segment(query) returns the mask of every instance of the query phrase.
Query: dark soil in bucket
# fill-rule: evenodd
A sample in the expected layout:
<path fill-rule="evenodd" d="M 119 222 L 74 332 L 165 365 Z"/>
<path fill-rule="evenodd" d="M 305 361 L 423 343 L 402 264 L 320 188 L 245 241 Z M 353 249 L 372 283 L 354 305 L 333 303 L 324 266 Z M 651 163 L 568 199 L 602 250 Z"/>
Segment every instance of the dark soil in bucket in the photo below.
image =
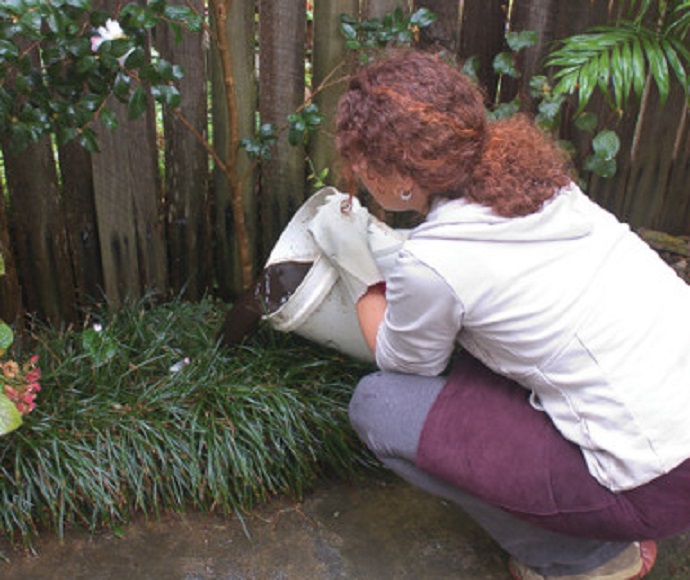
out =
<path fill-rule="evenodd" d="M 313 265 L 313 262 L 302 262 L 290 261 L 273 264 L 264 269 L 254 286 L 247 290 L 235 303 L 226 316 L 218 338 L 222 345 L 229 348 L 241 343 L 243 339 L 255 331 L 262 316 L 276 311 L 287 302 L 302 282 Z"/>

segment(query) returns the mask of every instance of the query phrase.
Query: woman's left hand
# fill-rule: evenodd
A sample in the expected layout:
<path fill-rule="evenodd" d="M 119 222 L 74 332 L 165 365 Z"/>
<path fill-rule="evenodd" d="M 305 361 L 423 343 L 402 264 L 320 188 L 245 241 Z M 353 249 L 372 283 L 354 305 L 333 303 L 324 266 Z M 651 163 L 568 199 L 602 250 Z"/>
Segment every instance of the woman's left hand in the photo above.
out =
<path fill-rule="evenodd" d="M 327 197 L 325 203 L 320 206 L 308 228 L 317 244 L 329 260 L 338 270 L 355 305 L 370 286 L 380 283 L 384 280 L 373 257 L 368 240 L 369 213 L 355 197 L 350 201 L 348 194 L 337 193 Z M 350 202 L 349 209 L 343 204 Z"/>

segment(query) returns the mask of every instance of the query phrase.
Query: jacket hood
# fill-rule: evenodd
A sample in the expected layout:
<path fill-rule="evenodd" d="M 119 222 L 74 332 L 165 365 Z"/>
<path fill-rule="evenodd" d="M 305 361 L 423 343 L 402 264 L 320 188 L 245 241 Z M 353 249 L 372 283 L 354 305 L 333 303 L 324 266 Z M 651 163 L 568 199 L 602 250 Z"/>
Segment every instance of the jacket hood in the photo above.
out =
<path fill-rule="evenodd" d="M 471 240 L 494 242 L 539 242 L 571 239 L 585 237 L 592 231 L 591 213 L 586 210 L 592 203 L 573 182 L 558 191 L 554 197 L 546 202 L 540 211 L 523 217 L 511 218 L 496 215 L 490 208 L 462 199 L 439 199 L 434 202 L 425 222 L 412 231 L 410 238 Z"/>

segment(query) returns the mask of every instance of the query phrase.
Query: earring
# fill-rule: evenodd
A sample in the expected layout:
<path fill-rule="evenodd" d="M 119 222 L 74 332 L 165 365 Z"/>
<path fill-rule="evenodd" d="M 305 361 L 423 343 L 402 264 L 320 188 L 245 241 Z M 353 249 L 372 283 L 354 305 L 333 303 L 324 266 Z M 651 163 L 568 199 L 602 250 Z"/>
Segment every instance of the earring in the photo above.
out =
<path fill-rule="evenodd" d="M 405 202 L 409 202 L 411 200 L 412 196 L 413 195 L 411 190 L 402 190 L 399 195 L 401 200 Z"/>

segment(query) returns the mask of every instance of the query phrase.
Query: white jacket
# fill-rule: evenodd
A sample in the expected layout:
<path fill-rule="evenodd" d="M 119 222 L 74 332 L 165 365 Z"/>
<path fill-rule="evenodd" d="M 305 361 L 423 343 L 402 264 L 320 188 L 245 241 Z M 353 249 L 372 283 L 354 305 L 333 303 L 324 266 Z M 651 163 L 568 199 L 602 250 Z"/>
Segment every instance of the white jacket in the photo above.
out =
<path fill-rule="evenodd" d="M 436 202 L 424 223 L 412 231 L 387 282 L 388 309 L 377 338 L 377 362 L 381 369 L 424 375 L 437 375 L 445 368 L 457 341 L 496 372 L 512 378 L 533 392 L 532 403 L 547 412 L 563 435 L 581 447 L 590 472 L 599 482 L 613 491 L 634 488 L 664 474 L 690 456 L 690 287 L 627 227 L 587 198 L 574 184 L 559 191 L 537 214 L 511 219 L 496 216 L 487 208 L 461 200 Z"/>

